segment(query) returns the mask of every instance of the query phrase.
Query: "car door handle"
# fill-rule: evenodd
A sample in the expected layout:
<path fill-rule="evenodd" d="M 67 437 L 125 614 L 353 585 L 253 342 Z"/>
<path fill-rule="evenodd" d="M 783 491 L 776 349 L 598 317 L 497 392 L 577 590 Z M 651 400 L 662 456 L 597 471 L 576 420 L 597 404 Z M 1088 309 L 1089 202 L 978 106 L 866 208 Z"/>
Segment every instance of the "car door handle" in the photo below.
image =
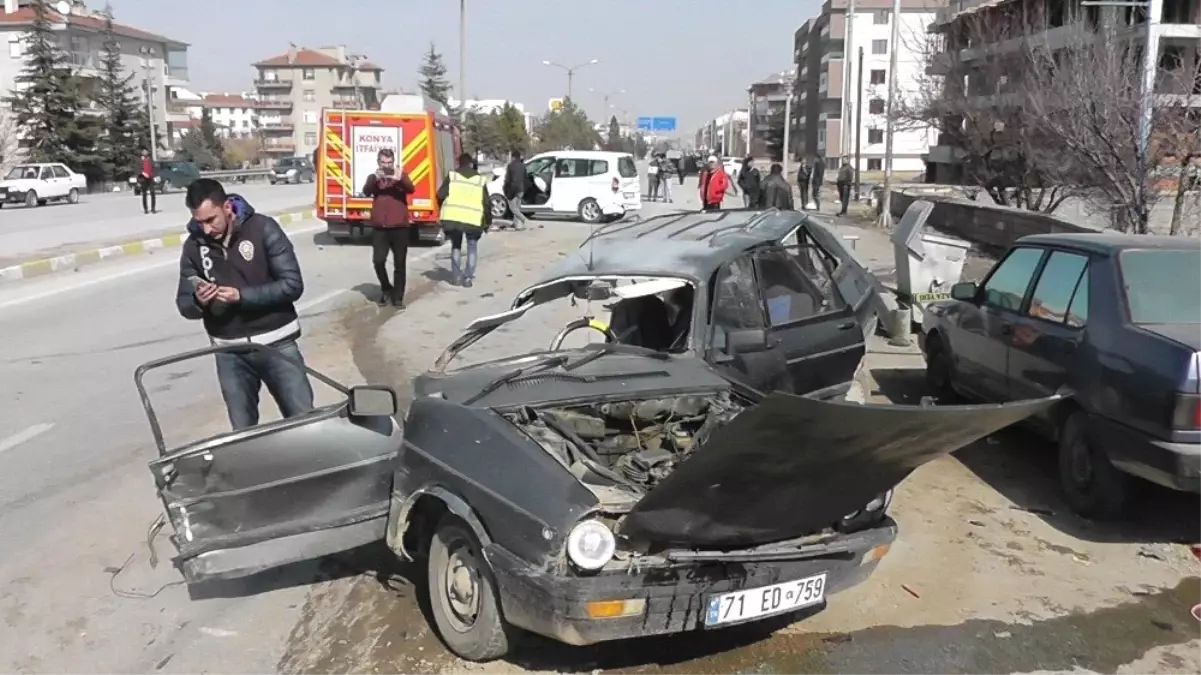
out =
<path fill-rule="evenodd" d="M 849 330 L 855 327 L 856 323 L 854 321 L 850 321 L 838 325 L 837 328 L 839 330 Z"/>

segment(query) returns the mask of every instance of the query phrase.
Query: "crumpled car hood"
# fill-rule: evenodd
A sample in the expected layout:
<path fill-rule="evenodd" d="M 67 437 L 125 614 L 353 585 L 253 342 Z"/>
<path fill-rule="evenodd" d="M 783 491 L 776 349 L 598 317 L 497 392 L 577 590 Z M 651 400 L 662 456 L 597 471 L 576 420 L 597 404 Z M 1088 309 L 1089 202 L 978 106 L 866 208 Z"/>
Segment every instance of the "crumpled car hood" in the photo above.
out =
<path fill-rule="evenodd" d="M 759 545 L 817 532 L 859 509 L 880 494 L 894 487 L 916 468 L 1045 409 L 1058 400 L 1058 396 L 999 405 L 938 406 L 865 405 L 824 401 L 776 392 L 716 431 L 696 452 L 642 498 L 620 523 L 619 532 L 632 539 L 670 546 L 721 548 Z"/>

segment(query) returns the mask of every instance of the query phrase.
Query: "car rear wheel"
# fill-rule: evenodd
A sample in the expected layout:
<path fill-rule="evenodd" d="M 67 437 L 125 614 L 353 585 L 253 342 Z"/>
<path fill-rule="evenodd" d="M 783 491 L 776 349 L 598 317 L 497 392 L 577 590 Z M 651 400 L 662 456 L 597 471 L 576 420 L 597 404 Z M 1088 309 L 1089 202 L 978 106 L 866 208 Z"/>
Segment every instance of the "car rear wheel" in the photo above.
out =
<path fill-rule="evenodd" d="M 67 196 L 67 202 L 71 204 L 76 204 L 79 202 L 80 198 L 79 192 L 77 188 L 72 188 L 69 192 Z"/>
<path fill-rule="evenodd" d="M 1133 479 L 1115 467 L 1103 450 L 1098 447 L 1087 431 L 1088 415 L 1079 409 L 1068 417 L 1059 433 L 1059 468 L 1061 485 L 1067 502 L 1074 512 L 1085 517 L 1106 520 L 1116 519 L 1125 513 L 1131 495 Z"/>
<path fill-rule="evenodd" d="M 505 655 L 510 649 L 512 630 L 503 620 L 494 577 L 484 557 L 479 542 L 463 521 L 448 514 L 441 519 L 431 540 L 427 565 L 428 588 L 431 611 L 438 632 L 449 649 L 461 658 L 472 661 L 490 661 Z"/>
<path fill-rule="evenodd" d="M 31 190 L 25 194 L 25 198 L 24 202 L 27 207 L 34 207 L 38 206 L 42 203 L 39 199 L 35 191 Z"/>
<path fill-rule="evenodd" d="M 596 200 L 591 198 L 586 198 L 580 204 L 578 208 L 580 218 L 583 222 L 591 224 L 599 223 L 604 217 L 603 211 Z"/>
<path fill-rule="evenodd" d="M 509 214 L 508 201 L 501 195 L 491 195 L 489 199 L 490 212 L 494 219 L 506 218 Z"/>

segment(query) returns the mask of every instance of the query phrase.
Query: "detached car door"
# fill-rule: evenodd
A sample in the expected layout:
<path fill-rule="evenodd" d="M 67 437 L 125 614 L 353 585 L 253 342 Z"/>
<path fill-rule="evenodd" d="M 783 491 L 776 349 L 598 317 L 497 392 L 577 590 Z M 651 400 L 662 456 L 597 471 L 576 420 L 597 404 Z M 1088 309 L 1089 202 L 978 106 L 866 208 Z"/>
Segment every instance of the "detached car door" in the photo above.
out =
<path fill-rule="evenodd" d="M 395 420 L 396 394 L 385 387 L 346 387 L 296 361 L 289 362 L 345 396 L 342 400 L 297 417 L 209 437 L 177 448 L 168 448 L 144 382 L 148 371 L 234 349 L 257 349 L 287 360 L 269 347 L 239 345 L 204 349 L 146 363 L 136 371 L 135 379 L 160 455 L 149 465 L 167 517 L 175 531 L 172 541 L 179 552 L 174 562 L 189 583 L 244 577 L 284 564 L 316 558 L 384 539 L 393 475 L 402 440 L 401 431 Z"/>
<path fill-rule="evenodd" d="M 759 292 L 766 311 L 769 336 L 783 353 L 791 383 L 790 391 L 797 394 L 814 394 L 821 398 L 828 398 L 846 393 L 865 352 L 865 340 L 854 310 L 842 297 L 833 281 L 830 262 L 812 246 L 760 248 L 755 254 L 756 275 Z"/>

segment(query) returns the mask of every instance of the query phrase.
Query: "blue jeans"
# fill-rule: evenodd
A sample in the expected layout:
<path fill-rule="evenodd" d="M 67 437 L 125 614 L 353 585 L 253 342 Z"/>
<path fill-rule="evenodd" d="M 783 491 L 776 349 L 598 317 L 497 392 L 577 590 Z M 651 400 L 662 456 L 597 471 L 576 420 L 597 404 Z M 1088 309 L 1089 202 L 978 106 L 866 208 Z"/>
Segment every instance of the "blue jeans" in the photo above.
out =
<path fill-rule="evenodd" d="M 232 428 L 237 430 L 257 425 L 259 420 L 259 395 L 264 383 L 284 417 L 291 418 L 305 414 L 314 409 L 314 394 L 306 371 L 286 360 L 264 351 L 246 350 L 215 354 L 218 379 Z M 276 351 L 303 363 L 303 358 L 295 340 L 276 345 Z"/>
<path fill-rule="evenodd" d="M 478 260 L 478 244 L 482 231 L 481 227 L 468 230 L 452 229 L 447 232 L 452 244 L 451 260 L 452 266 L 452 272 L 455 278 L 474 279 Z M 466 236 L 467 252 L 465 270 L 461 266 L 461 252 L 464 236 Z"/>

